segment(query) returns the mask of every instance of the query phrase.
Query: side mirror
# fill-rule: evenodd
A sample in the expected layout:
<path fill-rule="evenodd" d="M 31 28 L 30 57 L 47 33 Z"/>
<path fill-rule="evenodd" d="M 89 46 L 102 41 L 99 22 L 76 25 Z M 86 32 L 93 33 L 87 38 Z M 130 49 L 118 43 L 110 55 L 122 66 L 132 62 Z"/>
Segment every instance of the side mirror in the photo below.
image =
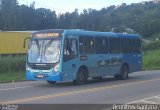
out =
<path fill-rule="evenodd" d="M 23 48 L 25 48 L 26 44 L 26 40 L 30 39 L 30 37 L 26 38 L 25 37 L 23 44 Z"/>

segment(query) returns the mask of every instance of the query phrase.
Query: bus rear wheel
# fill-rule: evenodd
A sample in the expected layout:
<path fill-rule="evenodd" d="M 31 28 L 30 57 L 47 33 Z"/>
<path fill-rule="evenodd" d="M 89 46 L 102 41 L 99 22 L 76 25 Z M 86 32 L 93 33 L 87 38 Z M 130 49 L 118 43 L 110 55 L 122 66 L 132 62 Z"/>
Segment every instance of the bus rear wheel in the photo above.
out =
<path fill-rule="evenodd" d="M 120 76 L 121 80 L 124 80 L 128 78 L 128 72 L 129 74 L 128 66 L 127 65 L 123 65 L 121 69 L 121 75 Z"/>
<path fill-rule="evenodd" d="M 129 74 L 128 66 L 127 65 L 123 65 L 121 68 L 120 75 L 114 75 L 114 78 L 124 80 L 128 78 L 128 72 Z"/>
<path fill-rule="evenodd" d="M 55 84 L 57 82 L 55 81 L 46 81 L 50 84 Z"/>
<path fill-rule="evenodd" d="M 81 85 L 87 83 L 87 76 L 86 71 L 82 69 L 83 70 L 80 70 L 78 71 L 76 80 L 74 81 L 76 85 Z"/>

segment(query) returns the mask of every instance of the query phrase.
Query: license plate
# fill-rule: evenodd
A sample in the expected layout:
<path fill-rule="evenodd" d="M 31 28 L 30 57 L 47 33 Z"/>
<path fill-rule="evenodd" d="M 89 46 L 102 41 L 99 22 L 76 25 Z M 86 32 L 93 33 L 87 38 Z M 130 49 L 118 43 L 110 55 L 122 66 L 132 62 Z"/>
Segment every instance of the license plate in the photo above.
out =
<path fill-rule="evenodd" d="M 38 78 L 43 78 L 45 76 L 41 75 L 37 75 Z"/>

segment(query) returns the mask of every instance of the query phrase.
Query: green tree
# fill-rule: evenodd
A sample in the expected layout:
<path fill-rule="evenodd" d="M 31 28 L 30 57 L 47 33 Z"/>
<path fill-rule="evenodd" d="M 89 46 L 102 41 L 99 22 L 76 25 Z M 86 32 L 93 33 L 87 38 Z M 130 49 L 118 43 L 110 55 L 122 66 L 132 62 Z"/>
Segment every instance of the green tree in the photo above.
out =
<path fill-rule="evenodd" d="M 15 30 L 16 28 L 16 14 L 17 0 L 2 0 L 1 3 L 1 12 L 3 24 L 3 30 Z"/>
<path fill-rule="evenodd" d="M 3 24 L 2 15 L 1 4 L 1 0 L 0 1 L 0 30 L 4 29 L 3 28 Z"/>
<path fill-rule="evenodd" d="M 55 11 L 52 12 L 50 9 L 40 8 L 39 8 L 35 10 L 35 19 L 34 17 L 35 21 L 35 25 L 36 27 L 35 28 L 39 29 L 43 29 L 56 28 L 56 18 L 57 20 L 56 16 L 57 18 Z"/>

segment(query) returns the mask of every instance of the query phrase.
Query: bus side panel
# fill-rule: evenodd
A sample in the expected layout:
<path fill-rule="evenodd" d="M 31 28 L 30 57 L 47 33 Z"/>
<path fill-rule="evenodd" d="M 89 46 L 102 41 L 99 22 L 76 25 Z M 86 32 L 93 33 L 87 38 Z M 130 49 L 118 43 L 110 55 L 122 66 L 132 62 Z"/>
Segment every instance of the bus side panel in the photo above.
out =
<path fill-rule="evenodd" d="M 123 59 L 122 54 L 109 54 L 110 62 L 109 67 L 110 71 L 110 75 L 113 75 L 111 76 L 118 74 L 120 74 L 121 67 L 123 62 L 122 63 Z"/>
<path fill-rule="evenodd" d="M 97 58 L 98 60 L 97 55 L 81 55 L 80 58 L 80 65 L 83 66 L 83 65 L 87 67 L 89 75 L 89 77 L 95 77 L 102 76 L 103 71 L 102 73 L 99 68 L 98 66 L 97 68 Z"/>
<path fill-rule="evenodd" d="M 142 54 L 140 54 L 142 53 L 138 54 L 138 66 L 137 71 L 141 71 L 142 69 Z"/>
<path fill-rule="evenodd" d="M 132 72 L 140 71 L 142 67 L 142 53 L 141 46 L 141 42 L 139 38 L 135 38 L 137 39 L 132 39 L 132 56 L 134 57 L 132 57 L 134 65 L 134 71 Z"/>
<path fill-rule="evenodd" d="M 78 59 L 76 59 L 78 58 L 67 61 L 63 62 L 62 66 L 63 64 L 62 68 L 63 74 L 63 80 L 65 81 L 72 80 L 76 79 L 76 74 L 79 67 L 78 63 Z"/>
<path fill-rule="evenodd" d="M 106 76 L 111 74 L 110 63 L 109 55 L 107 54 L 97 54 L 95 60 L 94 58 L 96 65 L 95 69 L 96 73 L 96 76 L 94 77 Z"/>
<path fill-rule="evenodd" d="M 142 55 L 139 53 L 135 54 L 133 56 L 134 67 L 134 71 L 132 72 L 140 71 L 142 68 Z"/>
<path fill-rule="evenodd" d="M 129 71 L 129 73 L 134 72 L 135 68 L 134 59 L 132 54 L 123 54 L 123 65 L 124 63 L 128 65 Z"/>

